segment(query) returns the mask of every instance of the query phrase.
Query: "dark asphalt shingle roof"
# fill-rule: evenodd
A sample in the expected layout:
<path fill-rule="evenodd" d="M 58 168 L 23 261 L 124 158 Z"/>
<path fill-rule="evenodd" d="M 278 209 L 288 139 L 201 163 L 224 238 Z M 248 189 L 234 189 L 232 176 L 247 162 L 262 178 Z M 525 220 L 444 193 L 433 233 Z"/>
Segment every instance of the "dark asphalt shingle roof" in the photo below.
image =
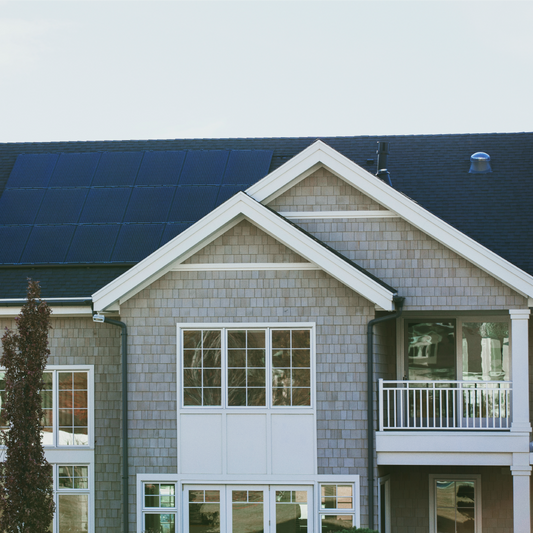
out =
<path fill-rule="evenodd" d="M 533 133 L 492 133 L 488 134 L 384 136 L 336 137 L 319 137 L 322 141 L 372 173 L 376 171 L 375 162 L 368 163 L 369 158 L 375 161 L 376 144 L 378 140 L 390 142 L 389 169 L 394 187 L 436 215 L 525 271 L 533 275 L 533 153 Z M 19 153 L 61 153 L 188 150 L 273 150 L 269 173 L 274 170 L 314 142 L 316 137 L 301 138 L 265 138 L 105 141 L 42 143 L 0 143 L 0 195 L 5 185 Z M 47 268 L 35 268 L 46 281 L 43 285 L 43 296 L 53 289 L 55 297 L 86 296 L 83 277 L 78 275 L 85 269 Z M 470 155 L 478 151 L 488 152 L 491 157 L 492 172 L 487 174 L 468 174 Z M 0 298 L 15 297 L 13 284 L 22 270 L 1 268 L 0 273 Z M 89 285 L 98 288 L 117 275 L 117 267 L 93 266 Z M 63 283 L 68 274 L 73 285 Z"/>

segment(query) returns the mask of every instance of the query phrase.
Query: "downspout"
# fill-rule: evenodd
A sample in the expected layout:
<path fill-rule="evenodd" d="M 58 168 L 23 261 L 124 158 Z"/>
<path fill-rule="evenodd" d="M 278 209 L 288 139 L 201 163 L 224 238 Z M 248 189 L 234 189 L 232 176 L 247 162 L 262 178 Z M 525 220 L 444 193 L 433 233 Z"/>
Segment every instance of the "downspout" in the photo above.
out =
<path fill-rule="evenodd" d="M 368 450 L 368 498 L 369 520 L 369 529 L 374 529 L 374 427 L 374 411 L 373 407 L 374 387 L 373 362 L 373 326 L 378 323 L 392 320 L 400 317 L 402 313 L 405 298 L 395 295 L 393 299 L 396 311 L 393 313 L 371 320 L 367 326 L 368 371 L 368 380 L 367 413 L 368 427 L 367 438 L 368 442 L 367 446 Z"/>
<path fill-rule="evenodd" d="M 122 420 L 123 460 L 122 490 L 123 494 L 123 529 L 124 533 L 128 533 L 129 529 L 128 510 L 128 480 L 129 476 L 128 467 L 128 416 L 127 387 L 128 383 L 127 378 L 127 328 L 126 324 L 120 321 L 109 318 L 97 313 L 93 315 L 93 321 L 100 323 L 104 322 L 121 328 L 122 346 L 121 355 L 122 377 Z"/>

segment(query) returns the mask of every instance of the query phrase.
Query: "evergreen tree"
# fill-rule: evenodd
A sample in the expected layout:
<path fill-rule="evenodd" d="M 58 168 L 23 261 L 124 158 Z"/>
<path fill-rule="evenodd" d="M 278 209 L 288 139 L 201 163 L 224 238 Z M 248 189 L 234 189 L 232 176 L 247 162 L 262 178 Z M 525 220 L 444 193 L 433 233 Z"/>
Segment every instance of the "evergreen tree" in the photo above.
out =
<path fill-rule="evenodd" d="M 40 393 L 43 388 L 43 374 L 50 352 L 48 348 L 48 336 L 51 310 L 45 302 L 41 301 L 39 283 L 29 280 L 26 302 L 16 320 L 16 332 L 7 329 L 2 339 L 3 349 L 0 364 L 5 370 L 5 390 L 1 416 L 7 428 L 0 436 L 0 444 L 6 445 L 4 462 L 0 463 L 0 533 L 48 533 L 54 513 L 52 466 L 45 460 L 41 437 L 42 406 Z"/>

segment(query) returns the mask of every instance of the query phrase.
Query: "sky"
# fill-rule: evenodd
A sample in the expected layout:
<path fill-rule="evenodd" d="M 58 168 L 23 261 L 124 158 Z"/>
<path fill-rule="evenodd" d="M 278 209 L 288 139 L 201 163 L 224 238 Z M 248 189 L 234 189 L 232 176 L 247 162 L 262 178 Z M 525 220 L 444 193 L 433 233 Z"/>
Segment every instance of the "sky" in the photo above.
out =
<path fill-rule="evenodd" d="M 0 0 L 0 142 L 303 136 L 386 135 L 533 131 L 533 1 L 435 1 L 335 1 L 277 0 L 214 1 Z"/>

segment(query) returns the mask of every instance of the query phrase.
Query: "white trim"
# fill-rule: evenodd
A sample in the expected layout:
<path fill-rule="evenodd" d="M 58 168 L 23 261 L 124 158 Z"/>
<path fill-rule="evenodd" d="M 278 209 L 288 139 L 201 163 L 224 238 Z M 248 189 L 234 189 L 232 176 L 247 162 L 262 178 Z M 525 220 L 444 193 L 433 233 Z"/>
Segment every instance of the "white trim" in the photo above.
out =
<path fill-rule="evenodd" d="M 360 527 L 361 504 L 360 479 L 360 475 L 331 475 L 295 476 L 258 476 L 236 477 L 230 480 L 225 476 L 199 476 L 172 474 L 158 474 L 142 473 L 136 475 L 136 515 L 137 519 L 136 532 L 142 533 L 144 504 L 143 506 L 144 494 L 142 488 L 144 483 L 176 483 L 176 506 L 168 509 L 172 512 L 176 512 L 178 516 L 176 523 L 176 533 L 184 533 L 185 529 L 183 519 L 185 515 L 183 504 L 186 486 L 218 487 L 241 486 L 271 486 L 296 487 L 300 486 L 313 489 L 313 516 L 315 524 L 320 518 L 320 483 L 352 484 L 354 488 L 353 492 L 354 510 L 349 510 L 346 514 L 355 514 L 355 521 L 354 526 Z M 275 524 L 271 524 L 270 532 L 275 532 Z"/>
<path fill-rule="evenodd" d="M 91 306 L 55 306 L 51 306 L 52 318 L 59 316 L 66 317 L 66 316 L 85 317 L 92 317 L 92 310 Z M 0 306 L 0 317 L 16 317 L 21 314 L 22 307 L 14 306 Z"/>
<path fill-rule="evenodd" d="M 454 481 L 474 481 L 475 499 L 474 505 L 475 513 L 475 533 L 480 533 L 483 531 L 482 526 L 482 505 L 481 482 L 481 474 L 429 474 L 429 533 L 437 533 L 436 522 L 436 498 L 435 483 L 437 480 Z"/>
<path fill-rule="evenodd" d="M 533 277 L 472 239 L 437 217 L 330 147 L 321 141 L 317 141 L 283 165 L 245 191 L 259 202 L 267 204 L 289 187 L 299 182 L 310 168 L 316 169 L 322 166 L 386 208 L 394 212 L 422 231 L 522 295 L 526 297 L 533 296 Z"/>
<path fill-rule="evenodd" d="M 391 502 L 390 475 L 386 475 L 378 478 L 379 487 L 378 494 L 378 531 L 381 533 L 391 533 Z M 385 526 L 385 531 L 383 531 L 383 526 L 381 522 L 381 511 L 382 505 L 385 505 L 385 515 L 386 521 Z M 381 487 L 383 484 L 385 487 L 385 502 L 382 502 L 381 493 Z"/>
<path fill-rule="evenodd" d="M 171 268 L 172 271 L 258 271 L 280 271 L 323 270 L 319 266 L 312 263 L 204 263 L 184 264 L 182 263 Z"/>
<path fill-rule="evenodd" d="M 379 218 L 399 218 L 401 217 L 397 214 L 387 210 L 359 210 L 355 211 L 280 211 L 279 214 L 289 219 L 356 219 Z"/>
<path fill-rule="evenodd" d="M 393 297 L 395 293 L 348 263 L 304 233 L 295 228 L 289 223 L 242 192 L 233 197 L 129 270 L 98 291 L 93 296 L 95 311 L 101 311 L 118 301 L 123 302 L 169 271 L 178 263 L 182 262 L 207 244 L 242 220 L 246 218 L 277 240 L 309 261 L 318 265 L 327 273 L 372 302 L 389 311 L 393 310 Z"/>

